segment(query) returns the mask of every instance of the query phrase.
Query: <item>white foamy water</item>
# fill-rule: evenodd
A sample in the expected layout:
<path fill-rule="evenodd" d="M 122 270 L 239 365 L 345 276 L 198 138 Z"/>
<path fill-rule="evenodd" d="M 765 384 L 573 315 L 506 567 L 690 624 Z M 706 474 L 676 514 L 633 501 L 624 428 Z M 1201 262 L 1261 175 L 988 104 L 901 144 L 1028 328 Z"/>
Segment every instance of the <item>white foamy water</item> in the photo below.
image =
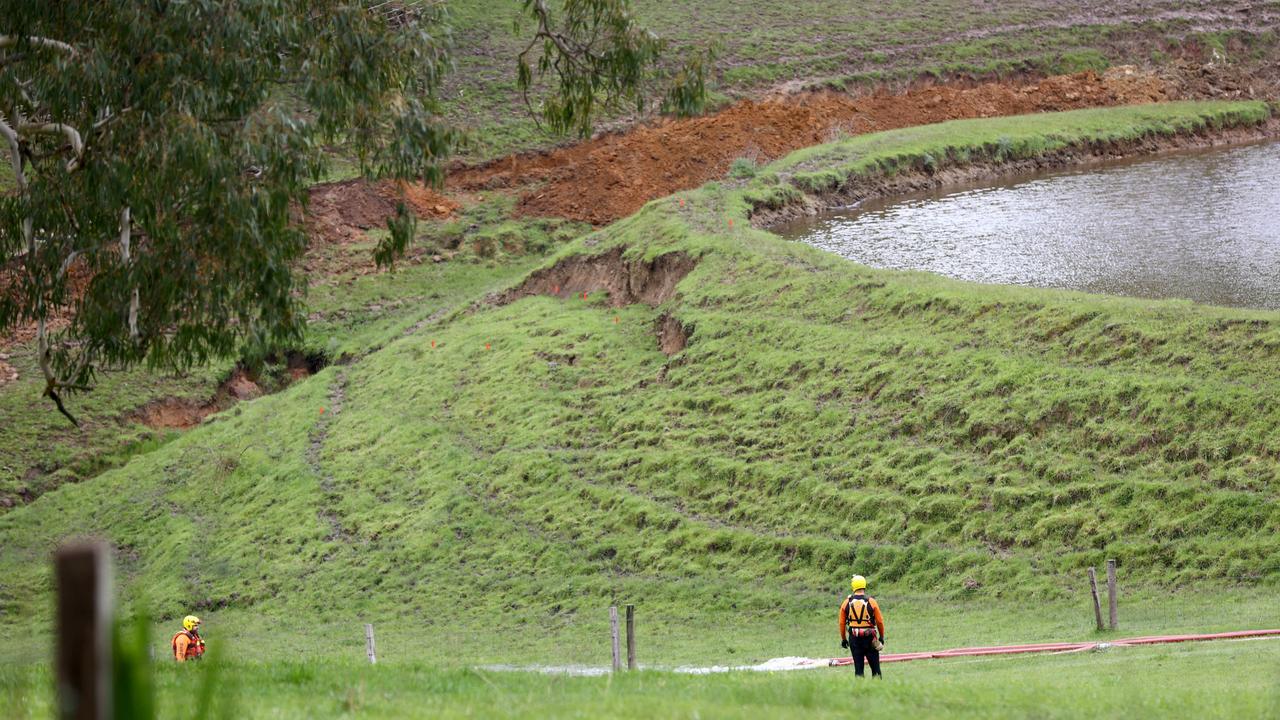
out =
<path fill-rule="evenodd" d="M 770 672 L 800 670 L 828 667 L 830 663 L 829 659 L 821 658 L 791 657 L 782 657 L 771 659 L 757 665 L 699 667 L 675 667 L 674 672 L 689 674 L 708 674 L 738 671 Z"/>
<path fill-rule="evenodd" d="M 830 660 L 823 658 L 789 657 L 779 657 L 754 665 L 697 667 L 687 666 L 672 668 L 646 668 L 650 669 L 667 669 L 676 673 L 701 675 L 739 671 L 770 672 L 810 669 L 828 667 Z M 504 672 L 527 672 L 545 674 L 587 677 L 596 677 L 610 674 L 610 667 L 604 667 L 569 665 L 532 665 L 520 666 L 503 664 L 481 666 L 477 669 Z"/>

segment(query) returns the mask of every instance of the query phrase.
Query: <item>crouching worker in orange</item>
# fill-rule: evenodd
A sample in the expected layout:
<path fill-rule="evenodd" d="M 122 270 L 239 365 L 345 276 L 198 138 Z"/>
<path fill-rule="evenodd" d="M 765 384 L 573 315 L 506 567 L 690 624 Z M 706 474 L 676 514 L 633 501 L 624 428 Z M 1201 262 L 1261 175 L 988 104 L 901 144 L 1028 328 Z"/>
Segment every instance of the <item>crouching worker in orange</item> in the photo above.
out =
<path fill-rule="evenodd" d="M 866 579 L 856 574 L 851 581 L 852 593 L 842 602 L 839 612 L 839 625 L 841 636 L 841 646 L 850 650 L 854 664 L 856 676 L 864 676 L 864 663 L 869 664 L 874 677 L 881 677 L 879 658 L 885 635 L 885 627 L 883 615 L 876 600 L 866 595 Z"/>
<path fill-rule="evenodd" d="M 178 662 L 201 659 L 205 651 L 205 644 L 199 633 L 201 621 L 198 617 L 189 615 L 183 619 L 183 629 L 175 634 L 171 640 L 171 645 L 174 659 Z"/>

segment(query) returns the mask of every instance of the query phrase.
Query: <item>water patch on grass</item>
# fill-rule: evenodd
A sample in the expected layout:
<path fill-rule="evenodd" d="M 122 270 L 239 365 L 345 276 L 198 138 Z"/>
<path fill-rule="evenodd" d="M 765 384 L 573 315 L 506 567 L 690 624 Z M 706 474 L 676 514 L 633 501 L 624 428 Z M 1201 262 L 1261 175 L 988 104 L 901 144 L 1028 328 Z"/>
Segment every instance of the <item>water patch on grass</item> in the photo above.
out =
<path fill-rule="evenodd" d="M 830 660 L 825 658 L 811 658 L 792 656 L 771 659 L 756 665 L 731 666 L 691 667 L 680 667 L 673 669 L 676 673 L 702 675 L 739 671 L 766 672 L 774 672 L 824 668 L 830 666 Z"/>
<path fill-rule="evenodd" d="M 530 665 L 520 666 L 505 664 L 479 666 L 479 670 L 499 672 L 514 672 L 535 673 L 549 675 L 560 675 L 576 677 L 598 677 L 608 675 L 612 669 L 608 667 L 602 667 L 571 665 Z"/>
<path fill-rule="evenodd" d="M 739 671 L 772 672 L 821 668 L 830 666 L 830 660 L 823 658 L 789 657 L 778 657 L 756 665 L 698 667 L 686 666 L 672 668 L 646 667 L 641 669 L 662 670 L 683 674 L 704 675 Z M 607 675 L 612 671 L 609 667 L 604 667 L 573 665 L 527 665 L 521 666 L 504 664 L 482 666 L 477 669 L 500 672 L 521 672 L 582 677 L 597 677 Z"/>

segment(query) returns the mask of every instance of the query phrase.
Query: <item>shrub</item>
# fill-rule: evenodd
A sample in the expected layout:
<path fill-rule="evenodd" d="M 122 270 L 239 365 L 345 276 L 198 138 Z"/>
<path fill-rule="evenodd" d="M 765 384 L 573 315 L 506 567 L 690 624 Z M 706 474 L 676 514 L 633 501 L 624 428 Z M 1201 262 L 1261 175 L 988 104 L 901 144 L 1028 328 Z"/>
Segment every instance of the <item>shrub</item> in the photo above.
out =
<path fill-rule="evenodd" d="M 755 176 L 757 171 L 757 166 L 754 160 L 746 157 L 740 157 L 732 162 L 729 172 L 729 177 L 737 179 L 749 179 Z"/>

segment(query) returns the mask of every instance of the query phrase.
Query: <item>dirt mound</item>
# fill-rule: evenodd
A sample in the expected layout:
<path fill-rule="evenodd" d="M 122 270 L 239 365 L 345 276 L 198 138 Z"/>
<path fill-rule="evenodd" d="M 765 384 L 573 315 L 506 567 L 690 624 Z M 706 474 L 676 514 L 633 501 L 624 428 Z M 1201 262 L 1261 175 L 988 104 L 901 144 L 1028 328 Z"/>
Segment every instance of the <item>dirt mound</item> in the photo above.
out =
<path fill-rule="evenodd" d="M 1161 77 L 1179 98 L 1236 99 L 1256 97 L 1270 93 L 1274 95 L 1276 88 L 1280 86 L 1280 67 L 1270 63 L 1257 68 L 1221 63 L 1202 63 L 1185 60 L 1178 60 L 1160 70 Z"/>
<path fill-rule="evenodd" d="M 291 350 L 281 353 L 271 353 L 265 359 L 265 366 L 260 371 L 251 371 L 242 366 L 237 366 L 226 380 L 219 384 L 213 395 L 208 400 L 186 399 L 169 397 L 150 402 L 129 415 L 128 419 L 145 424 L 153 428 L 186 429 L 199 424 L 208 415 L 225 410 L 240 401 L 250 400 L 283 390 L 293 383 L 309 377 L 329 365 L 329 358 L 323 353 Z"/>
<path fill-rule="evenodd" d="M 628 260 L 623 257 L 624 249 L 619 248 L 594 256 L 576 256 L 562 260 L 550 268 L 534 272 L 518 287 L 503 293 L 496 302 L 503 305 L 531 295 L 552 295 L 563 298 L 603 291 L 608 293 L 610 306 L 617 307 L 637 303 L 657 306 L 674 295 L 676 286 L 696 265 L 695 259 L 682 252 L 669 253 L 650 260 Z"/>
<path fill-rule="evenodd" d="M 170 397 L 150 402 L 134 413 L 133 419 L 155 429 L 188 429 L 197 425 L 208 415 L 218 411 L 217 407 L 207 403 Z"/>
<path fill-rule="evenodd" d="M 238 367 L 228 379 L 221 383 L 213 396 L 206 401 L 169 397 L 149 402 L 130 415 L 129 419 L 156 429 L 188 429 L 199 424 L 209 415 L 224 410 L 239 401 L 253 399 L 266 394 L 265 390 L 249 376 L 248 372 Z"/>
<path fill-rule="evenodd" d="M 403 199 L 420 218 L 446 218 L 458 208 L 457 203 L 422 185 L 416 184 L 387 182 L 375 183 L 360 179 L 315 186 L 311 191 L 306 219 L 309 234 L 313 241 L 332 243 L 363 242 L 367 230 L 385 227 L 387 219 L 394 216 L 398 203 Z"/>
<path fill-rule="evenodd" d="M 600 225 L 628 216 L 648 201 L 725 176 L 734 159 L 745 157 L 760 161 L 772 160 L 796 149 L 826 142 L 848 134 L 858 134 L 958 119 L 1171 100 L 1165 81 L 1148 74 L 1120 68 L 1102 75 L 1091 72 L 1049 78 L 1025 85 L 991 83 L 973 86 L 935 85 L 892 95 L 884 92 L 862 97 L 831 93 L 814 93 L 740 102 L 719 113 L 686 120 L 668 120 L 541 154 L 514 156 L 481 167 L 457 170 L 448 179 L 453 188 L 475 190 L 538 184 L 521 198 L 519 208 L 523 214 L 565 217 Z"/>
<path fill-rule="evenodd" d="M 656 331 L 660 350 L 669 357 L 684 350 L 687 346 L 690 335 L 689 329 L 679 320 L 670 314 L 664 314 L 658 321 Z"/>

